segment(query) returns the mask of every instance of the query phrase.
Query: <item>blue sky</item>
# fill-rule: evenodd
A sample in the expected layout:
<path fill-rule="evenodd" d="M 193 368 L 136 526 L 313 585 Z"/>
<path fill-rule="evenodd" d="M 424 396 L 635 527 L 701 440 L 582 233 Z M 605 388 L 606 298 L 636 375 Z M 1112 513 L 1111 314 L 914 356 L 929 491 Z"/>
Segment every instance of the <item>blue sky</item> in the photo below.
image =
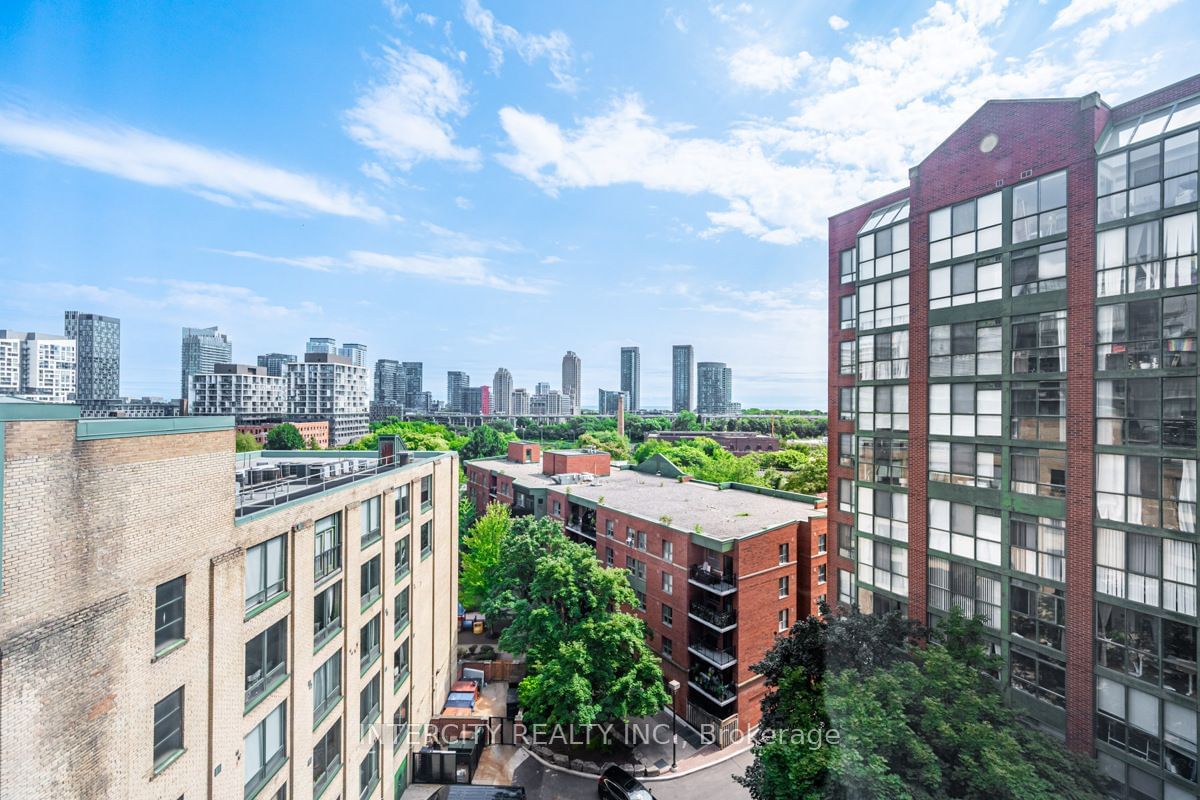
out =
<path fill-rule="evenodd" d="M 825 407 L 825 218 L 903 184 L 907 170 L 989 97 L 1080 95 L 1097 89 L 1110 104 L 1187 76 L 1193 70 L 1198 5 L 1180 0 L 1075 0 L 914 3 L 823 1 L 688 3 L 305 2 L 24 2 L 7 0 L 0 11 L 0 327 L 56 332 L 66 308 L 112 314 L 123 319 L 123 393 L 170 395 L 178 380 L 180 327 L 218 325 L 232 337 L 238 362 L 268 351 L 299 352 L 310 334 L 368 343 L 370 356 L 425 361 L 426 388 L 443 395 L 446 369 L 465 369 L 477 385 L 505 365 L 518 386 L 560 381 L 560 356 L 570 348 L 583 358 L 584 404 L 594 404 L 596 389 L 617 386 L 620 346 L 642 346 L 644 406 L 669 402 L 670 345 L 692 342 L 698 360 L 725 360 L 735 371 L 735 398 L 747 405 Z"/>

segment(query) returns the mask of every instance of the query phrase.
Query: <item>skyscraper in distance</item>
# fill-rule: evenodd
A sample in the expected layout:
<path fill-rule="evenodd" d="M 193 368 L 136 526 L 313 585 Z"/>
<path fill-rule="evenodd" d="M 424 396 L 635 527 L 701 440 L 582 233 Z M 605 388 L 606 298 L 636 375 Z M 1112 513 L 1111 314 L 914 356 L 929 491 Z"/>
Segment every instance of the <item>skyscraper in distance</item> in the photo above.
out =
<path fill-rule="evenodd" d="M 338 348 L 338 354 L 349 359 L 354 366 L 367 366 L 367 345 L 358 343 L 346 343 Z"/>
<path fill-rule="evenodd" d="M 269 353 L 257 356 L 257 365 L 266 368 L 268 376 L 279 377 L 287 375 L 287 364 L 297 362 L 297 355 L 279 353 Z"/>
<path fill-rule="evenodd" d="M 374 375 L 374 390 L 373 394 L 375 402 L 386 403 L 405 404 L 405 388 L 399 361 L 388 359 L 379 359 L 375 362 Z"/>
<path fill-rule="evenodd" d="M 470 385 L 470 378 L 468 374 L 462 371 L 447 371 L 447 409 L 454 411 L 459 411 L 462 407 L 462 391 Z"/>
<path fill-rule="evenodd" d="M 306 353 L 313 353 L 338 354 L 338 349 L 336 339 L 327 337 L 310 337 L 306 344 Z"/>
<path fill-rule="evenodd" d="M 492 414 L 499 416 L 508 416 L 511 412 L 511 398 L 513 387 L 513 381 L 511 372 L 503 366 L 496 370 L 493 379 L 491 395 L 492 409 Z"/>
<path fill-rule="evenodd" d="M 579 414 L 581 407 L 581 358 L 573 351 L 569 351 L 563 356 L 562 365 L 562 394 L 569 397 L 570 414 Z"/>
<path fill-rule="evenodd" d="M 82 406 L 95 401 L 115 400 L 119 397 L 120 385 L 120 319 L 113 317 L 67 310 L 64 315 L 64 335 L 76 341 L 76 399 Z"/>
<path fill-rule="evenodd" d="M 421 397 L 424 393 L 423 384 L 423 362 L 402 362 L 401 367 L 404 386 L 404 404 L 412 409 L 420 407 L 426 410 L 428 405 L 427 398 Z"/>
<path fill-rule="evenodd" d="M 732 394 L 731 390 L 732 372 L 723 362 L 700 362 L 697 366 L 697 403 L 696 410 L 698 414 L 717 415 L 729 413 Z"/>
<path fill-rule="evenodd" d="M 226 335 L 219 332 L 217 326 L 206 328 L 183 327 L 181 349 L 181 398 L 187 401 L 192 375 L 212 373 L 216 363 L 232 363 L 232 344 Z"/>
<path fill-rule="evenodd" d="M 640 348 L 636 346 L 621 347 L 620 354 L 620 391 L 627 393 L 629 401 L 628 411 L 636 412 L 641 410 L 640 399 Z"/>
<path fill-rule="evenodd" d="M 672 411 L 677 413 L 681 411 L 692 409 L 694 402 L 693 378 L 694 362 L 694 347 L 690 345 L 674 345 L 672 349 Z"/>

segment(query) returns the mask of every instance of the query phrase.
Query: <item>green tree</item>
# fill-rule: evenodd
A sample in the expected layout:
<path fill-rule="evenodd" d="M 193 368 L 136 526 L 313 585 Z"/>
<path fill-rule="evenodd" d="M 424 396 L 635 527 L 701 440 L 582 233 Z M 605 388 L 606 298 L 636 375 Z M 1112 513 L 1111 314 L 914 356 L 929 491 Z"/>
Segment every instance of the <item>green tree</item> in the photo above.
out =
<path fill-rule="evenodd" d="M 470 460 L 482 458 L 489 458 L 504 455 L 507 451 L 507 443 L 517 438 L 511 434 L 502 434 L 490 425 L 484 424 L 471 429 L 470 433 L 460 451 L 463 460 Z"/>
<path fill-rule="evenodd" d="M 477 518 L 477 511 L 474 500 L 467 494 L 463 493 L 460 497 L 459 502 L 459 543 L 460 551 L 464 546 L 464 541 L 470 529 L 474 524 Z M 465 480 L 462 480 L 460 475 L 460 486 L 465 485 Z"/>
<path fill-rule="evenodd" d="M 520 683 L 519 694 L 527 722 L 538 724 L 588 725 L 608 723 L 656 712 L 668 702 L 658 658 L 645 642 L 648 630 L 644 622 L 621 608 L 635 605 L 636 599 L 624 571 L 604 568 L 596 559 L 594 550 L 566 539 L 559 524 L 548 518 L 521 517 L 513 521 L 511 530 L 502 543 L 499 561 L 487 572 L 486 583 L 493 588 L 483 607 L 490 618 L 506 614 L 513 620 L 499 639 L 502 650 L 526 654 L 531 673 Z"/>
<path fill-rule="evenodd" d="M 305 441 L 296 426 L 290 423 L 284 423 L 270 429 L 267 434 L 266 444 L 268 450 L 301 450 L 305 448 Z"/>
<path fill-rule="evenodd" d="M 671 422 L 671 430 L 680 431 L 701 431 L 702 427 L 699 422 L 697 415 L 689 410 L 686 409 L 679 412 Z"/>
<path fill-rule="evenodd" d="M 261 450 L 262 446 L 257 441 L 252 434 L 241 432 L 235 433 L 235 448 L 236 452 L 247 452 Z"/>
<path fill-rule="evenodd" d="M 511 528 L 509 508 L 502 503 L 493 503 L 488 506 L 484 515 L 475 520 L 462 540 L 462 550 L 459 584 L 461 602 L 471 610 L 480 608 L 489 595 L 491 585 L 488 581 L 488 576 L 499 564 L 503 542 Z"/>
<path fill-rule="evenodd" d="M 630 446 L 628 438 L 620 435 L 613 431 L 598 430 L 593 432 L 586 432 L 577 439 L 576 446 L 583 448 L 592 447 L 609 453 L 614 460 L 629 460 L 631 456 Z"/>

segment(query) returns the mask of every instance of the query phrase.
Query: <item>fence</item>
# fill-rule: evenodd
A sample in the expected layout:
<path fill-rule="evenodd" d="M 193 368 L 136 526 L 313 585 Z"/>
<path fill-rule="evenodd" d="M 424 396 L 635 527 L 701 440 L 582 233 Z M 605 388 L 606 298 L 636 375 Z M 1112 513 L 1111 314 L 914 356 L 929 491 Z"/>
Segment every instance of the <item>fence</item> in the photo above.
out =
<path fill-rule="evenodd" d="M 485 680 L 489 682 L 496 681 L 504 681 L 512 683 L 518 682 L 524 678 L 527 672 L 527 665 L 523 662 L 515 662 L 507 660 L 495 660 L 491 661 L 464 661 L 461 665 L 463 669 L 477 669 L 483 671 Z"/>
<path fill-rule="evenodd" d="M 482 754 L 487 734 L 486 726 L 482 725 L 474 731 L 473 737 L 448 744 L 442 749 L 425 748 L 414 754 L 414 782 L 419 783 L 444 784 L 470 784 Z"/>

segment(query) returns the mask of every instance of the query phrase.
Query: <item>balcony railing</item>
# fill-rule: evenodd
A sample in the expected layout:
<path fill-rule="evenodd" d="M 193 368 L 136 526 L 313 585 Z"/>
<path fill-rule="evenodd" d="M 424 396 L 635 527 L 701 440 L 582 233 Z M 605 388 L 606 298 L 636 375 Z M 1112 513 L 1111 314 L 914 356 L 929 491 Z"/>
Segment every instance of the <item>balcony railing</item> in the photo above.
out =
<path fill-rule="evenodd" d="M 716 704 L 722 706 L 733 702 L 736 698 L 736 690 L 733 685 L 722 680 L 714 668 L 709 667 L 703 670 L 693 670 L 689 676 L 688 684 L 690 689 L 694 690 Z"/>
<path fill-rule="evenodd" d="M 736 576 L 732 574 L 713 569 L 706 564 L 692 565 L 689 571 L 689 582 L 715 593 L 723 595 L 732 593 L 736 591 Z"/>
<path fill-rule="evenodd" d="M 594 542 L 596 541 L 596 531 L 594 527 L 589 529 L 576 520 L 571 520 L 565 526 L 567 530 Z"/>
<path fill-rule="evenodd" d="M 736 611 L 732 609 L 722 611 L 713 608 L 707 604 L 694 602 L 690 605 L 689 616 L 720 632 L 724 632 L 736 626 Z"/>
<path fill-rule="evenodd" d="M 688 646 L 689 652 L 717 667 L 723 669 L 736 663 L 736 656 L 733 648 L 718 649 L 699 643 L 693 643 Z"/>

